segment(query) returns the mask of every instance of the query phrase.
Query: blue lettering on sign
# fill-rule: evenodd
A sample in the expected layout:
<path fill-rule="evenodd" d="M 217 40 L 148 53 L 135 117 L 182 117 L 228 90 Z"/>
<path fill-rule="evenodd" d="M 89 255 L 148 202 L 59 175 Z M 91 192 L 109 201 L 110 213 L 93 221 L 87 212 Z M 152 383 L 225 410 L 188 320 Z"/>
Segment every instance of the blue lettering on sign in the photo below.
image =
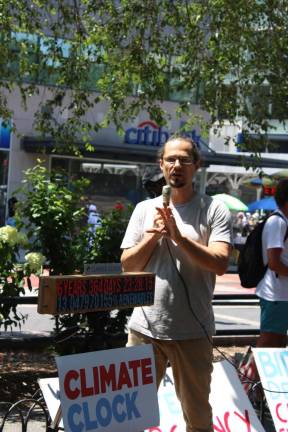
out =
<path fill-rule="evenodd" d="M 68 430 L 71 432 L 76 432 L 91 431 L 99 428 L 100 427 L 107 427 L 111 423 L 113 419 L 118 423 L 123 423 L 126 419 L 129 420 L 140 418 L 141 416 L 136 404 L 136 400 L 138 395 L 137 391 L 123 395 L 120 394 L 115 396 L 112 401 L 104 397 L 96 401 L 95 408 L 92 413 L 89 411 L 89 404 L 83 401 L 82 406 L 79 404 L 72 404 L 69 408 L 67 414 Z M 90 409 L 91 411 L 91 403 L 90 405 Z"/>
<path fill-rule="evenodd" d="M 130 400 L 131 394 L 129 394 L 129 393 L 125 395 L 125 398 L 127 410 L 127 415 L 129 420 L 133 419 L 132 418 L 133 413 L 134 415 L 134 417 L 137 418 L 141 417 L 141 416 L 135 404 L 136 399 L 138 392 L 134 392 L 132 393 L 132 397 Z"/>
<path fill-rule="evenodd" d="M 147 121 L 140 124 L 137 128 L 133 127 L 127 129 L 125 133 L 124 142 L 128 144 L 135 145 L 140 145 L 156 147 L 161 147 L 169 138 L 174 132 L 169 133 L 169 132 L 164 130 L 151 121 Z M 200 148 L 201 136 L 194 129 L 192 130 L 183 132 L 182 135 L 191 138 Z M 184 123 L 179 126 L 183 127 Z"/>
<path fill-rule="evenodd" d="M 121 423 L 125 420 L 127 415 L 123 408 L 122 407 L 121 413 L 118 409 L 118 405 L 123 405 L 125 401 L 124 397 L 121 395 L 117 395 L 114 399 L 112 403 L 112 410 L 114 414 L 114 416 L 117 422 Z"/>
<path fill-rule="evenodd" d="M 268 380 L 265 387 L 267 387 L 267 388 L 270 393 L 269 395 L 271 399 L 275 400 L 277 399 L 281 399 L 286 398 L 284 399 L 288 400 L 288 382 L 281 382 L 281 383 Z"/>
<path fill-rule="evenodd" d="M 174 385 L 174 384 L 172 380 L 168 374 L 165 374 L 164 378 L 163 379 L 163 383 L 164 387 L 168 384 L 172 385 L 173 387 Z"/>
<path fill-rule="evenodd" d="M 268 378 L 272 378 L 278 376 L 284 377 L 288 377 L 288 370 L 287 359 L 288 351 L 281 351 L 279 352 L 275 351 L 270 353 L 265 351 L 260 351 L 258 354 L 263 370 L 264 375 Z"/>
<path fill-rule="evenodd" d="M 84 423 L 81 421 L 76 421 L 78 420 L 81 413 L 81 406 L 77 404 L 74 404 L 69 407 L 69 408 L 67 416 L 67 420 L 70 428 L 72 432 L 82 432 L 84 427 Z"/>

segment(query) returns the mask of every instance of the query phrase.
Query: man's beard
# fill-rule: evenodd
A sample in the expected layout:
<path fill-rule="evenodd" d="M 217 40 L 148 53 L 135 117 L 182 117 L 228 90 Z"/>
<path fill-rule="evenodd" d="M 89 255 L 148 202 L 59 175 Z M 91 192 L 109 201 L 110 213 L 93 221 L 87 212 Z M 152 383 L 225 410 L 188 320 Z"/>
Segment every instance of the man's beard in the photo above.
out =
<path fill-rule="evenodd" d="M 181 178 L 170 178 L 170 179 L 169 183 L 172 188 L 178 189 L 184 187 L 186 184 L 185 180 Z"/>

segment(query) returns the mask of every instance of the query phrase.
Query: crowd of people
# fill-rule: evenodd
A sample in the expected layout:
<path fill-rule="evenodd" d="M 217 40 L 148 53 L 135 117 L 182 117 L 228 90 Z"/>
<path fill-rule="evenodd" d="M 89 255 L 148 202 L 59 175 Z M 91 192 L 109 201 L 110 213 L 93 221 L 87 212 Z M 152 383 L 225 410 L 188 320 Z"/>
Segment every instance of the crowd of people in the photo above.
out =
<path fill-rule="evenodd" d="M 247 237 L 248 235 L 254 228 L 265 216 L 265 214 L 261 214 L 257 211 L 252 214 L 249 212 L 238 212 L 234 218 L 233 225 L 233 227 L 234 239 L 239 236 L 243 237 Z"/>

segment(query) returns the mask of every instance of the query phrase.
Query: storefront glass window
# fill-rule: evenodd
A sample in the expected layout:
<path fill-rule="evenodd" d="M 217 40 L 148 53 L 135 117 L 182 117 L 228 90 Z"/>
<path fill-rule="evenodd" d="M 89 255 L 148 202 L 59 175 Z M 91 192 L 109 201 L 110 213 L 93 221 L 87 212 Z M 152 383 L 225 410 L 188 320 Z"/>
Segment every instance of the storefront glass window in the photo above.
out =
<path fill-rule="evenodd" d="M 67 180 L 67 185 L 73 180 L 83 177 L 90 180 L 90 184 L 86 191 L 87 200 L 87 204 L 95 204 L 99 212 L 103 213 L 112 209 L 118 201 L 126 205 L 129 203 L 135 205 L 140 201 L 149 197 L 149 190 L 144 188 L 143 183 L 149 173 L 155 174 L 154 181 L 160 178 L 162 173 L 156 164 L 148 164 L 128 162 L 118 162 L 99 160 L 92 160 L 55 156 L 51 156 L 51 170 L 61 172 Z M 194 180 L 196 190 L 201 190 L 200 183 L 202 178 L 198 173 Z M 161 185 L 157 189 L 161 191 Z M 156 174 L 160 173 L 160 177 Z"/>
<path fill-rule="evenodd" d="M 111 161 L 92 160 L 53 157 L 51 163 L 51 170 L 61 171 L 67 173 L 67 184 L 73 179 L 78 179 L 82 177 L 86 178 L 90 180 L 90 185 L 86 192 L 88 199 L 87 205 L 91 203 L 96 204 L 100 212 L 104 212 L 112 209 L 118 201 L 124 204 L 130 203 L 134 205 L 145 197 L 145 192 L 142 185 L 142 174 L 144 169 L 143 165 L 135 163 L 114 163 Z"/>

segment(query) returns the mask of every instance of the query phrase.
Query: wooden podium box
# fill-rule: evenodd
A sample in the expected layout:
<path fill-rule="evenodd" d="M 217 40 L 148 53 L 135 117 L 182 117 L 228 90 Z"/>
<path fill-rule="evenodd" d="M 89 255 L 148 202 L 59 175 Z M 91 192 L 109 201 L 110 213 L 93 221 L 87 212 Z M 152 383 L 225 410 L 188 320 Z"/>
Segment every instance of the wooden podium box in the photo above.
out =
<path fill-rule="evenodd" d="M 53 276 L 40 276 L 39 280 L 38 313 L 56 315 L 75 313 L 83 313 L 124 308 L 132 308 L 138 306 L 152 305 L 154 301 L 155 283 L 155 274 L 146 272 L 128 272 L 128 273 L 93 275 L 75 275 Z"/>

